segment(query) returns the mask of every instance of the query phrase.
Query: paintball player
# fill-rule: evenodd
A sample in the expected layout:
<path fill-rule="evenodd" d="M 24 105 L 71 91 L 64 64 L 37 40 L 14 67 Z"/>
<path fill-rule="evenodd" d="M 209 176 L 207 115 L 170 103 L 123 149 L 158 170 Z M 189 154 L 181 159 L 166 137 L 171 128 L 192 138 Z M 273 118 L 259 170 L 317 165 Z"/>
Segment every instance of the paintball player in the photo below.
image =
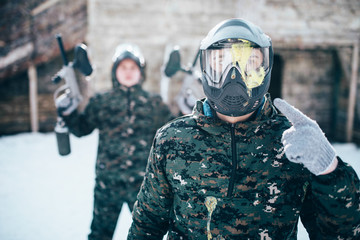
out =
<path fill-rule="evenodd" d="M 71 133 L 78 137 L 90 134 L 95 129 L 99 129 L 99 137 L 98 152 L 96 164 L 96 179 L 94 193 L 94 202 L 93 217 L 91 225 L 91 232 L 88 237 L 89 240 L 111 240 L 122 208 L 123 203 L 127 203 L 131 211 L 145 173 L 146 164 L 152 141 L 157 129 L 167 122 L 172 116 L 170 110 L 162 101 L 160 96 L 151 94 L 142 89 L 141 83 L 145 80 L 145 59 L 137 46 L 132 44 L 122 44 L 117 47 L 113 60 L 112 73 L 112 79 L 113 89 L 108 92 L 96 95 L 92 97 L 82 113 L 75 111 L 68 116 L 63 116 L 66 123 Z"/>
<path fill-rule="evenodd" d="M 170 122 L 158 130 L 151 149 L 144 181 L 139 192 L 133 211 L 133 222 L 128 235 L 128 239 L 161 239 L 167 233 L 169 239 L 194 239 L 198 240 L 245 239 L 273 240 L 278 239 L 297 239 L 297 226 L 300 217 L 311 239 L 360 239 L 359 179 L 352 167 L 342 161 L 324 135 L 317 123 L 281 99 L 275 99 L 274 105 L 268 92 L 273 56 L 271 39 L 258 27 L 251 23 L 241 19 L 229 19 L 220 23 L 211 30 L 200 44 L 200 59 L 203 89 L 207 98 L 197 102 L 191 115 L 184 116 Z"/>

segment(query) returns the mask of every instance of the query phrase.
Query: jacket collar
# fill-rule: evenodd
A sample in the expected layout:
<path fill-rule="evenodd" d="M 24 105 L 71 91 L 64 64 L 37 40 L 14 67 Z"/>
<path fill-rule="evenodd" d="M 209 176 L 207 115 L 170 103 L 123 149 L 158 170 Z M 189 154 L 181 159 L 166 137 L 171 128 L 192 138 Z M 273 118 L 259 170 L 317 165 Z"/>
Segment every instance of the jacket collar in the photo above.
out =
<path fill-rule="evenodd" d="M 122 85 L 118 85 L 120 86 L 116 89 L 120 89 L 119 90 L 127 92 L 127 91 L 134 92 L 138 91 L 142 89 L 141 84 L 137 84 L 130 87 L 127 87 Z"/>
<path fill-rule="evenodd" d="M 218 118 L 213 110 L 208 108 L 207 103 L 205 98 L 201 100 L 197 101 L 195 108 L 194 106 L 193 115 L 195 120 L 198 126 L 204 130 L 216 135 L 226 132 L 228 132 L 232 125 L 232 124 L 223 121 Z M 247 131 L 254 129 L 268 121 L 277 113 L 273 105 L 269 94 L 264 95 L 264 101 L 262 105 L 254 114 L 249 120 L 242 122 L 235 123 L 233 126 L 236 129 L 242 132 Z"/>

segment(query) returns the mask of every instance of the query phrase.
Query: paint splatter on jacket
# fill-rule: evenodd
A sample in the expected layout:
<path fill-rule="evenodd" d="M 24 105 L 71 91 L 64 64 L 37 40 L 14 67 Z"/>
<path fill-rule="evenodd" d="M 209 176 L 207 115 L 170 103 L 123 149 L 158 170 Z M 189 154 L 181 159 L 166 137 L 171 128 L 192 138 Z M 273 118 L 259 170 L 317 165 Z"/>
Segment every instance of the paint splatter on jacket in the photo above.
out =
<path fill-rule="evenodd" d="M 194 239 L 198 240 L 221 239 L 259 239 L 263 240 L 286 239 L 297 239 L 297 225 L 300 216 L 312 239 L 355 239 L 360 237 L 359 180 L 354 170 L 339 158 L 339 164 L 336 170 L 330 174 L 316 177 L 301 165 L 290 162 L 286 158 L 281 140 L 282 133 L 291 126 L 288 120 L 282 115 L 278 113 L 268 97 L 255 118 L 242 123 L 230 124 L 221 121 L 215 117 L 204 115 L 204 102 L 198 101 L 192 115 L 181 117 L 167 124 L 157 132 L 149 158 L 146 175 L 133 210 L 133 222 L 127 239 L 160 239 L 168 231 L 168 239 Z"/>

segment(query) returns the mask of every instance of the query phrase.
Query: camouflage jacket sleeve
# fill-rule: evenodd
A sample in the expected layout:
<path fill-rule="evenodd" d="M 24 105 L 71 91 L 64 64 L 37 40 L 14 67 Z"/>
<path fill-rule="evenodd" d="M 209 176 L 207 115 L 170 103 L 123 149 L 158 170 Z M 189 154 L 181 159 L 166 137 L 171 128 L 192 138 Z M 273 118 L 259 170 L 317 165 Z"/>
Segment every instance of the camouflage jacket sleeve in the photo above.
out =
<path fill-rule="evenodd" d="M 74 111 L 73 113 L 66 117 L 64 117 L 64 119 L 71 133 L 78 137 L 84 136 L 89 134 L 95 129 L 97 125 L 96 121 L 97 111 L 97 103 L 96 98 L 91 98 L 85 109 L 82 113 L 78 113 L 78 111 Z"/>
<path fill-rule="evenodd" d="M 153 146 L 150 152 L 150 155 L 148 161 L 146 174 L 133 209 L 133 222 L 130 228 L 127 240 L 156 239 L 161 240 L 166 233 L 169 225 L 169 218 L 173 201 L 171 188 L 165 174 L 165 169 L 163 156 L 159 154 L 155 138 Z"/>
<path fill-rule="evenodd" d="M 300 214 L 303 224 L 307 230 L 311 239 L 358 239 L 354 236 L 360 237 L 360 192 L 359 180 L 353 168 L 338 158 L 339 162 L 336 170 L 329 174 L 320 176 L 314 176 L 308 188 L 308 192 Z"/>

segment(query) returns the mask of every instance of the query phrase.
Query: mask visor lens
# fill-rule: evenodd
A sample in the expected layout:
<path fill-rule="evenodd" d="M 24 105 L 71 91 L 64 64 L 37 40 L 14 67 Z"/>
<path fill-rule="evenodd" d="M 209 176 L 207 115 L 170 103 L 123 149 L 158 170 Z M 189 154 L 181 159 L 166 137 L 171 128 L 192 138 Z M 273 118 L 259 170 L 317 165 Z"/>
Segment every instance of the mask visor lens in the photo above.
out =
<path fill-rule="evenodd" d="M 208 49 L 201 51 L 200 59 L 201 61 L 201 68 L 208 85 L 213 87 L 220 88 L 222 87 L 229 72 L 232 67 L 237 67 L 241 75 L 242 80 L 246 85 L 248 89 L 251 89 L 260 86 L 269 70 L 269 48 L 262 48 L 257 46 L 246 40 L 240 40 L 242 41 L 233 42 L 217 43 Z"/>

